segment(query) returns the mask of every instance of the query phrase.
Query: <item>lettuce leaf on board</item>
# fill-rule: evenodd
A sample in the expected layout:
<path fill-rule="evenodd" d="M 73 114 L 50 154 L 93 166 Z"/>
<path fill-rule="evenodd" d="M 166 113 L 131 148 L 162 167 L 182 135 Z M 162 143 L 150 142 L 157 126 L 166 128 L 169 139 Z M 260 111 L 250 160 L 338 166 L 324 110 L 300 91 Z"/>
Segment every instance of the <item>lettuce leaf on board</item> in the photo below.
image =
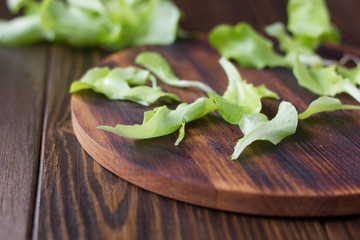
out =
<path fill-rule="evenodd" d="M 302 113 L 298 115 L 299 120 L 300 119 L 305 119 L 309 117 L 314 114 L 322 112 L 328 112 L 338 110 L 360 110 L 360 106 L 350 105 L 345 105 L 340 102 L 340 100 L 330 97 L 322 96 L 310 103 L 309 107 Z"/>
<path fill-rule="evenodd" d="M 103 94 L 108 98 L 112 100 L 129 100 L 145 106 L 152 104 L 160 98 L 166 97 L 177 101 L 181 100 L 177 96 L 171 93 L 166 93 L 161 90 L 161 88 L 156 86 L 156 82 L 153 76 L 148 71 L 133 67 L 121 68 L 115 68 L 111 70 L 106 67 L 101 68 L 97 67 L 90 70 L 78 81 L 71 83 L 70 92 L 71 93 L 87 89 L 91 89 L 96 92 Z M 147 80 L 151 81 L 153 86 L 144 86 Z"/>
<path fill-rule="evenodd" d="M 323 41 L 335 43 L 339 42 L 340 38 L 340 35 L 336 27 L 331 23 L 329 13 L 326 4 L 324 0 L 289 0 L 287 7 L 288 22 L 287 27 L 294 37 L 297 42 L 304 46 L 308 47 L 312 49 L 316 49 Z"/>
<path fill-rule="evenodd" d="M 240 129 L 244 133 L 244 137 L 238 140 L 234 148 L 234 151 L 230 158 L 235 161 L 240 155 L 245 148 L 253 142 L 259 140 L 266 140 L 276 145 L 284 138 L 295 133 L 297 127 L 298 121 L 298 117 L 297 112 L 295 108 L 291 103 L 283 101 L 279 106 L 278 112 L 275 117 L 270 121 L 264 114 L 258 113 L 246 115 L 241 121 L 239 125 Z"/>
<path fill-rule="evenodd" d="M 146 139 L 158 137 L 170 134 L 174 132 L 180 128 L 180 131 L 178 139 L 175 144 L 176 145 L 184 138 L 185 132 L 185 124 L 201 117 L 216 109 L 216 107 L 212 100 L 203 97 L 190 104 L 182 103 L 174 110 L 170 110 L 165 105 L 144 113 L 143 125 L 123 125 L 119 124 L 115 127 L 107 126 L 99 126 L 98 128 L 117 134 L 123 137 L 134 139 Z"/>
<path fill-rule="evenodd" d="M 284 24 L 280 22 L 277 22 L 270 25 L 265 26 L 265 32 L 270 36 L 275 37 L 279 41 L 279 45 L 280 49 L 286 53 L 286 59 L 290 62 L 292 62 L 294 54 L 298 56 L 301 63 L 308 65 L 321 64 L 325 63 L 325 60 L 324 60 L 310 48 L 299 43 L 287 33 L 286 29 Z"/>
<path fill-rule="evenodd" d="M 198 81 L 181 80 L 176 76 L 171 67 L 164 57 L 162 57 L 159 53 L 147 51 L 139 54 L 136 58 L 134 63 L 141 65 L 149 70 L 161 80 L 166 84 L 171 86 L 178 87 L 195 87 L 199 88 L 206 92 L 214 91 L 210 87 L 203 83 Z"/>
<path fill-rule="evenodd" d="M 78 0 L 69 0 L 65 1 L 57 0 L 43 0 L 39 2 L 30 0 L 8 0 L 7 2 L 11 11 L 15 13 L 22 7 L 24 8 L 24 16 L 15 18 L 11 20 L 2 20 L 0 24 L 0 44 L 5 45 L 26 45 L 35 43 L 40 41 L 61 42 L 80 47 L 87 46 L 99 46 L 106 49 L 114 50 L 126 47 L 147 44 L 159 44 L 164 45 L 173 43 L 176 37 L 180 15 L 178 8 L 171 1 L 161 0 L 138 0 L 134 1 L 120 0 L 109 0 L 105 1 L 97 0 L 82 1 Z M 25 23 L 25 19 L 31 19 L 29 23 Z"/>
<path fill-rule="evenodd" d="M 245 114 L 251 114 L 260 112 L 262 106 L 261 102 L 261 98 L 265 97 L 278 99 L 278 95 L 274 92 L 270 90 L 264 85 L 262 85 L 255 87 L 251 84 L 243 80 L 242 79 L 238 71 L 232 63 L 223 57 L 219 61 L 225 72 L 228 78 L 229 83 L 226 90 L 222 97 L 214 92 L 209 92 L 208 94 L 210 98 L 214 101 L 218 108 L 220 115 L 228 122 L 232 124 L 238 124 Z"/>
<path fill-rule="evenodd" d="M 262 37 L 249 25 L 247 23 L 241 22 L 234 26 L 226 25 L 219 25 L 212 30 L 209 36 L 209 41 L 220 53 L 224 58 L 236 60 L 242 67 L 254 67 L 258 69 L 262 69 L 266 67 L 277 67 L 281 66 L 286 67 L 291 67 L 284 57 L 276 53 L 273 49 L 273 45 L 271 41 Z"/>
<path fill-rule="evenodd" d="M 349 78 L 345 78 L 338 74 L 336 70 L 336 65 L 321 67 L 308 68 L 304 65 L 297 59 L 295 59 L 295 63 L 294 65 L 293 72 L 298 81 L 299 85 L 315 93 L 320 95 L 333 96 L 339 93 L 346 93 L 353 97 L 356 101 L 360 102 L 360 90 Z"/>
<path fill-rule="evenodd" d="M 342 76 L 349 79 L 355 84 L 356 84 L 360 85 L 360 65 L 358 64 L 357 66 L 353 68 L 349 68 L 341 66 L 337 66 L 337 72 Z"/>

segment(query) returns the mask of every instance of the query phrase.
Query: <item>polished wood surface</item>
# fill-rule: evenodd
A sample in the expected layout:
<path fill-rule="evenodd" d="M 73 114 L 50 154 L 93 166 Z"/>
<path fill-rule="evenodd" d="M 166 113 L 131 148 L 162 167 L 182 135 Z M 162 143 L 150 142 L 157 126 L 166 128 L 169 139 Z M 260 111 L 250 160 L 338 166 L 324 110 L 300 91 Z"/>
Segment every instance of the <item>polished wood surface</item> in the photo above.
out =
<path fill-rule="evenodd" d="M 94 49 L 76 49 L 66 46 L 51 44 L 39 44 L 35 46 L 15 48 L 0 47 L 0 97 L 1 101 L 0 114 L 0 239 L 196 239 L 360 239 L 360 219 L 359 215 L 327 218 L 284 218 L 266 217 L 237 214 L 200 207 L 169 199 L 139 188 L 121 179 L 102 167 L 85 152 L 75 137 L 71 122 L 69 84 L 110 53 Z M 249 1 L 225 0 L 220 2 L 216 0 L 200 1 L 175 0 L 184 12 L 185 18 L 183 25 L 186 29 L 206 32 L 216 24 L 224 22 L 235 23 L 241 20 L 249 22 L 259 31 L 264 24 L 286 19 L 285 9 L 286 1 Z M 360 16 L 358 12 L 360 2 L 351 0 L 340 1 L 327 0 L 332 17 L 342 34 L 344 43 L 360 47 Z M 11 16 L 4 7 L 4 1 L 0 1 L 0 17 Z"/>
<path fill-rule="evenodd" d="M 105 97 L 90 91 L 84 91 L 73 95 L 71 107 L 74 131 L 83 148 L 100 164 L 115 174 L 136 185 L 164 196 L 199 205 L 223 210 L 262 215 L 283 216 L 328 216 L 360 213 L 360 178 L 360 151 L 359 147 L 360 111 L 344 111 L 320 114 L 304 121 L 300 121 L 296 134 L 286 138 L 276 147 L 266 142 L 254 143 L 246 149 L 237 161 L 231 161 L 229 157 L 232 153 L 235 140 L 242 136 L 240 129 L 223 121 L 216 111 L 194 122 L 187 124 L 185 138 L 178 147 L 173 146 L 178 132 L 162 137 L 145 140 L 126 139 L 96 128 L 100 125 L 132 124 L 141 124 L 144 111 L 149 109 L 127 101 L 109 101 Z M 120 51 L 111 55 L 99 64 L 100 66 L 121 67 L 135 66 L 134 60 L 141 51 L 156 51 L 163 55 L 170 63 L 180 79 L 196 79 L 204 82 L 217 92 L 223 93 L 227 86 L 228 80 L 218 62 L 220 54 L 208 44 L 207 35 L 199 39 L 180 41 L 171 46 L 161 47 L 143 47 Z M 302 113 L 317 96 L 299 86 L 291 71 L 283 68 L 260 70 L 239 68 L 242 77 L 256 86 L 264 84 L 279 94 L 280 99 L 292 102 L 297 108 Z M 205 93 L 197 89 L 181 89 L 159 84 L 165 91 L 175 93 L 184 102 L 190 103 L 201 97 L 206 97 Z M 277 110 L 278 100 L 264 100 L 262 111 L 274 116 Z M 343 55 L 341 47 L 331 48 L 322 47 L 323 58 Z M 341 101 L 356 105 L 356 101 L 345 95 L 340 95 Z M 153 107 L 165 104 L 159 100 Z M 358 54 L 359 50 L 350 54 Z"/>

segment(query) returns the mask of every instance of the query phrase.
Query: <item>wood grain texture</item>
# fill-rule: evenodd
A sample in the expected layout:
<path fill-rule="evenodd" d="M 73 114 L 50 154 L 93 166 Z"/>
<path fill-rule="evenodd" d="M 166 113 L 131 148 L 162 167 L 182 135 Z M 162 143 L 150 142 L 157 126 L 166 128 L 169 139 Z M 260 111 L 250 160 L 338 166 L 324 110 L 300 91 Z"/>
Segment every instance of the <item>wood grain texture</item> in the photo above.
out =
<path fill-rule="evenodd" d="M 95 160 L 115 174 L 141 187 L 159 194 L 179 200 L 217 209 L 253 214 L 283 216 L 324 216 L 360 213 L 360 207 L 356 203 L 360 201 L 360 158 L 359 137 L 360 129 L 359 112 L 340 111 L 333 113 L 323 113 L 304 121 L 300 121 L 297 133 L 285 139 L 276 147 L 266 142 L 257 142 L 245 149 L 238 161 L 231 161 L 229 157 L 233 151 L 234 141 L 242 135 L 238 127 L 228 124 L 214 113 L 186 125 L 186 137 L 178 147 L 173 146 L 178 133 L 147 140 L 135 140 L 123 138 L 116 135 L 96 128 L 100 125 L 133 124 L 141 124 L 145 108 L 130 102 L 109 101 L 103 97 L 88 91 L 72 96 L 72 119 L 76 135 L 84 148 Z M 100 65 L 118 66 L 125 67 L 134 65 L 134 60 L 139 52 L 148 50 L 159 52 L 170 62 L 180 79 L 194 79 L 203 81 L 221 95 L 229 82 L 218 63 L 220 55 L 209 45 L 205 37 L 199 40 L 182 41 L 168 47 L 143 47 L 118 52 L 105 59 Z M 273 70 L 268 69 L 263 71 L 239 68 L 243 78 L 255 85 L 265 84 L 272 90 L 278 93 L 281 99 L 292 102 L 301 113 L 317 96 L 299 86 L 291 71 L 280 68 Z M 180 89 L 160 84 L 165 91 L 177 94 L 183 102 L 191 103 L 205 94 L 196 89 Z M 279 101 L 265 100 L 262 111 L 271 116 L 275 115 Z M 343 55 L 339 50 L 325 48 L 321 51 L 334 55 Z M 347 96 L 340 96 L 343 102 L 357 104 Z"/>
<path fill-rule="evenodd" d="M 44 139 L 39 189 L 34 225 L 33 239 L 241 239 L 313 239 L 326 239 L 326 233 L 320 222 L 315 219 L 295 219 L 255 217 L 207 209 L 169 199 L 139 188 L 123 180 L 102 167 L 84 151 L 75 136 L 72 128 L 70 116 L 70 95 L 63 89 L 68 88 L 73 80 L 78 78 L 89 68 L 103 57 L 103 53 L 70 49 L 66 47 L 55 46 L 50 50 L 51 56 L 49 82 L 47 93 L 47 101 Z"/>
<path fill-rule="evenodd" d="M 43 46 L 28 48 L 0 48 L 0 163 L 0 239 L 22 239 L 28 236 L 31 231 L 39 161 L 41 134 L 46 73 L 47 48 Z M 34 59 L 34 55 L 38 56 Z"/>
<path fill-rule="evenodd" d="M 78 206 L 71 200 L 76 197 L 78 188 L 74 188 L 74 182 L 77 178 L 76 171 L 78 167 L 78 159 L 81 159 L 81 155 L 77 155 L 79 146 L 73 136 L 72 126 L 70 121 L 69 108 L 70 95 L 68 92 L 70 82 L 80 76 L 90 66 L 94 63 L 94 59 L 99 59 L 100 54 L 99 51 L 86 49 L 72 49 L 58 45 L 53 45 L 50 50 L 48 84 L 46 94 L 46 100 L 44 124 L 44 135 L 42 143 L 41 167 L 39 175 L 39 182 L 36 207 L 34 221 L 33 238 L 54 239 L 65 239 L 69 234 L 75 238 L 81 229 L 73 228 L 72 225 L 83 226 L 83 221 L 78 222 L 71 218 L 66 218 L 73 212 L 77 212 Z M 52 228 L 52 232 L 46 229 Z"/>

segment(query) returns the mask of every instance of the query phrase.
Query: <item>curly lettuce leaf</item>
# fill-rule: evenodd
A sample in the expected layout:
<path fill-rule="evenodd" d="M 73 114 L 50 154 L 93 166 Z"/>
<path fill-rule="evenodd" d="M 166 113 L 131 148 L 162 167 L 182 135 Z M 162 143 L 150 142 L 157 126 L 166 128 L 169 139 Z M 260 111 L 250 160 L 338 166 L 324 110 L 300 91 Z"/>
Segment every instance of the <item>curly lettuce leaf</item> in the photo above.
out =
<path fill-rule="evenodd" d="M 163 0 L 139 0 L 135 1 L 119 0 L 109 0 L 105 1 L 95 0 L 84 1 L 76 0 L 69 0 L 65 1 L 57 0 L 43 0 L 39 2 L 28 0 L 8 0 L 9 7 L 15 13 L 19 8 L 24 7 L 24 16 L 16 18 L 12 20 L 2 20 L 0 26 L 0 44 L 7 45 L 26 45 L 35 43 L 40 41 L 61 42 L 80 47 L 87 46 L 99 46 L 106 49 L 116 50 L 126 47 L 147 44 L 157 44 L 164 45 L 173 43 L 177 35 L 180 13 L 177 7 L 171 2 Z M 34 22 L 27 23 L 23 20 L 21 25 L 19 20 L 30 18 L 37 19 L 36 25 Z"/>
<path fill-rule="evenodd" d="M 322 112 L 328 112 L 338 110 L 360 110 L 360 106 L 350 105 L 345 105 L 341 103 L 338 99 L 330 97 L 324 96 L 322 96 L 310 103 L 309 107 L 302 113 L 298 115 L 299 120 L 300 119 L 305 119 L 309 117 L 314 114 Z"/>
<path fill-rule="evenodd" d="M 107 126 L 99 126 L 98 128 L 117 134 L 123 137 L 134 139 L 146 139 L 158 137 L 170 134 L 174 132 L 180 128 L 180 133 L 178 139 L 175 144 L 177 145 L 184 138 L 185 132 L 185 124 L 201 117 L 216 109 L 213 101 L 207 98 L 200 98 L 190 104 L 184 103 L 180 104 L 175 110 L 170 110 L 165 105 L 144 113 L 144 120 L 142 125 L 123 125 L 119 124 L 115 127 Z"/>
<path fill-rule="evenodd" d="M 339 42 L 340 36 L 338 31 L 335 26 L 331 23 L 329 13 L 326 4 L 324 0 L 289 0 L 287 6 L 288 22 L 287 26 L 289 30 L 293 35 L 296 41 L 302 45 L 310 48 L 315 49 L 324 41 L 336 43 Z"/>
<path fill-rule="evenodd" d="M 360 89 L 356 87 L 354 83 L 349 79 L 343 77 L 337 73 L 335 65 L 323 67 L 308 68 L 304 65 L 296 58 L 294 66 L 293 72 L 298 81 L 299 85 L 319 95 L 334 96 L 339 93 L 346 93 L 353 97 L 356 101 L 360 102 Z"/>
<path fill-rule="evenodd" d="M 222 97 L 214 92 L 209 92 L 208 94 L 210 98 L 214 101 L 218 108 L 220 115 L 228 122 L 232 124 L 238 124 L 245 114 L 251 114 L 260 112 L 262 106 L 261 102 L 261 98 L 266 97 L 278 99 L 278 95 L 274 92 L 270 90 L 264 85 L 262 85 L 255 87 L 251 84 L 243 80 L 235 66 L 229 61 L 223 57 L 222 57 L 219 62 L 223 68 L 228 78 L 229 82 L 226 90 Z"/>
<path fill-rule="evenodd" d="M 162 91 L 160 87 L 157 87 L 153 76 L 146 70 L 139 69 L 134 67 L 122 68 L 115 68 L 111 70 L 106 67 L 102 68 L 94 68 L 90 70 L 78 81 L 72 83 L 70 89 L 70 93 L 72 93 L 87 89 L 91 89 L 96 92 L 103 94 L 108 98 L 112 100 L 129 100 L 145 106 L 152 104 L 160 98 L 166 97 L 178 101 L 180 99 L 175 95 L 171 93 L 166 93 Z M 143 86 L 148 79 L 153 83 L 153 87 Z"/>
<path fill-rule="evenodd" d="M 356 67 L 352 68 L 348 68 L 341 66 L 337 66 L 337 72 L 342 76 L 349 79 L 355 84 L 356 84 L 360 85 L 360 66 L 359 63 Z"/>
<path fill-rule="evenodd" d="M 143 52 L 138 55 L 135 60 L 136 63 L 150 70 L 154 74 L 161 80 L 168 85 L 178 87 L 196 87 L 206 92 L 214 91 L 210 87 L 203 83 L 198 81 L 181 80 L 176 76 L 171 67 L 164 57 L 162 57 L 159 53 L 147 51 L 148 52 Z"/>
<path fill-rule="evenodd" d="M 42 29 L 41 25 L 41 21 L 37 15 L 33 15 L 29 16 L 24 16 L 20 17 L 10 20 L 5 21 L 0 19 L 0 43 L 4 45 L 11 46 L 17 46 L 36 43 L 42 40 L 46 36 L 46 32 Z"/>
<path fill-rule="evenodd" d="M 34 0 L 6 0 L 7 6 L 11 13 L 18 13 L 21 8 L 25 8 L 26 15 L 27 14 L 32 13 L 35 8 L 40 4 Z"/>
<path fill-rule="evenodd" d="M 247 115 L 242 119 L 239 125 L 240 129 L 244 133 L 244 137 L 237 141 L 236 145 L 235 145 L 233 154 L 231 155 L 231 159 L 233 160 L 237 159 L 245 148 L 253 142 L 257 140 L 266 140 L 276 145 L 284 138 L 295 133 L 297 127 L 298 121 L 298 116 L 297 112 L 295 108 L 291 103 L 283 101 L 279 106 L 278 112 L 275 117 L 270 121 L 264 114 L 258 113 Z"/>
<path fill-rule="evenodd" d="M 209 38 L 210 43 L 219 51 L 221 55 L 228 59 L 235 59 L 242 67 L 254 67 L 258 69 L 262 69 L 266 67 L 273 67 L 284 66 L 288 68 L 289 64 L 284 57 L 276 53 L 273 49 L 273 45 L 271 41 L 266 39 L 261 36 L 249 25 L 246 23 L 242 22 L 234 26 L 226 25 L 220 25 L 214 28 L 211 32 Z"/>
<path fill-rule="evenodd" d="M 140 24 L 137 29 L 134 40 L 134 45 L 144 45 L 156 43 L 156 44 L 165 45 L 172 43 L 176 40 L 177 31 L 178 31 L 177 25 L 180 18 L 180 12 L 174 3 L 167 1 L 154 1 L 152 7 L 144 12 L 140 17 Z"/>
<path fill-rule="evenodd" d="M 286 29 L 284 24 L 280 22 L 277 22 L 270 25 L 265 26 L 265 32 L 269 35 L 276 38 L 279 42 L 280 49 L 286 53 L 286 59 L 290 62 L 292 62 L 293 57 L 292 55 L 294 54 L 298 56 L 301 63 L 309 65 L 320 64 L 326 63 L 325 61 L 309 47 L 305 46 L 298 42 L 287 33 Z"/>

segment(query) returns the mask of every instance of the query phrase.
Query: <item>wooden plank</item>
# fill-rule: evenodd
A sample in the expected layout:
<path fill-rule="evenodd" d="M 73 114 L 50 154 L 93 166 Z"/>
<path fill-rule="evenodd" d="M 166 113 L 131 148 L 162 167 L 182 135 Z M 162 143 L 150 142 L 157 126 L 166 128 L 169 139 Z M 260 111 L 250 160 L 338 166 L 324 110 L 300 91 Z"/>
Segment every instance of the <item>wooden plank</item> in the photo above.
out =
<path fill-rule="evenodd" d="M 47 46 L 33 46 L 35 47 L 13 48 L 0 47 L 0 144 L 0 239 L 23 239 L 28 237 L 32 226 L 33 210 L 36 188 L 40 148 L 42 121 L 43 114 L 44 94 L 47 65 Z"/>
<path fill-rule="evenodd" d="M 360 239 L 360 217 L 358 216 L 350 216 L 348 217 L 336 218 L 324 220 L 324 224 L 326 232 L 329 237 L 329 240 L 346 239 Z"/>
<path fill-rule="evenodd" d="M 46 103 L 42 146 L 41 165 L 39 180 L 39 184 L 35 214 L 33 237 L 37 238 L 39 231 L 41 232 L 40 236 L 44 237 L 43 232 L 53 227 L 51 235 L 46 235 L 45 239 L 56 238 L 64 239 L 67 233 L 67 229 L 70 228 L 71 234 L 77 234 L 79 229 L 70 226 L 75 224 L 74 219 L 68 219 L 67 216 L 73 212 L 76 212 L 77 204 L 72 201 L 76 197 L 77 191 L 74 187 L 74 182 L 78 181 L 76 173 L 81 155 L 76 155 L 81 152 L 80 147 L 73 135 L 72 125 L 70 119 L 69 105 L 70 97 L 68 91 L 70 83 L 85 72 L 91 65 L 99 59 L 97 51 L 86 49 L 72 49 L 56 45 L 50 49 L 49 72 L 49 78 L 46 96 Z"/>

